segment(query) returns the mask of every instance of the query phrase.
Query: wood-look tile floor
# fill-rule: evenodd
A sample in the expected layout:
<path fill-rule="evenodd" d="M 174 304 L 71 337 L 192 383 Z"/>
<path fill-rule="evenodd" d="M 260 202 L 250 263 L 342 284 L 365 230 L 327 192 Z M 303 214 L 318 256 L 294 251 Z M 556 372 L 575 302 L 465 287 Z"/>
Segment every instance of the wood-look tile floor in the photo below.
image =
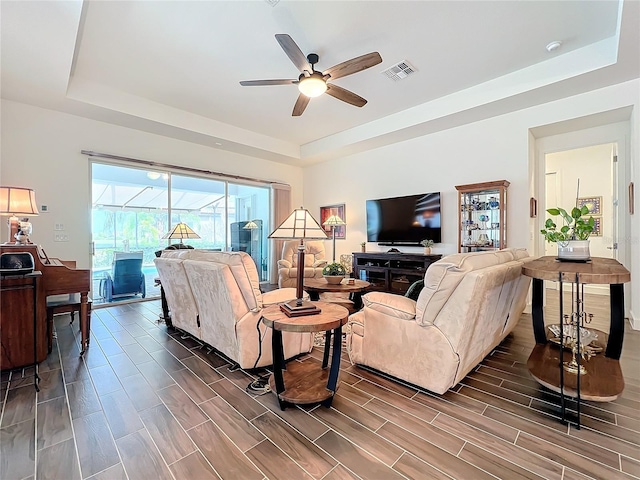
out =
<path fill-rule="evenodd" d="M 233 479 L 449 479 L 595 479 L 640 478 L 640 333 L 627 329 L 622 360 L 627 387 L 619 399 L 610 403 L 584 403 L 581 430 L 558 422 L 558 396 L 537 384 L 529 375 L 525 363 L 534 344 L 530 316 L 525 313 L 515 331 L 462 382 L 440 397 L 351 365 L 343 354 L 341 385 L 330 409 L 320 406 L 280 410 L 273 394 L 253 397 L 244 390 L 256 374 L 229 370 L 229 364 L 218 355 L 208 353 L 195 342 L 155 322 L 161 306 L 156 301 L 95 309 L 92 322 L 92 344 L 84 358 L 79 357 L 77 323 L 69 326 L 69 316 L 56 317 L 57 338 L 52 354 L 40 365 L 41 391 L 36 394 L 31 379 L 2 372 L 0 431 L 0 479 Z M 606 316 L 608 297 L 591 299 Z M 319 350 L 296 361 L 320 363 Z"/>

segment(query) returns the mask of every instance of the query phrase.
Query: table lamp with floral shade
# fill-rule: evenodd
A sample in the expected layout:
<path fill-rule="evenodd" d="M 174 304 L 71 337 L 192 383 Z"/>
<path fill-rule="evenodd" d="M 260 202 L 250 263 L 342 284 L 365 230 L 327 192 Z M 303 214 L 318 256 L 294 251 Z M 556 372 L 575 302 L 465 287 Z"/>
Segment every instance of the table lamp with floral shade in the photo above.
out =
<path fill-rule="evenodd" d="M 39 213 L 35 198 L 35 193 L 32 189 L 20 187 L 6 186 L 0 186 L 0 215 L 5 216 L 9 216 L 8 222 L 9 232 L 7 244 L 17 243 L 18 244 L 25 244 L 29 243 L 29 236 L 32 230 L 31 224 L 28 220 L 27 216 L 37 216 Z"/>

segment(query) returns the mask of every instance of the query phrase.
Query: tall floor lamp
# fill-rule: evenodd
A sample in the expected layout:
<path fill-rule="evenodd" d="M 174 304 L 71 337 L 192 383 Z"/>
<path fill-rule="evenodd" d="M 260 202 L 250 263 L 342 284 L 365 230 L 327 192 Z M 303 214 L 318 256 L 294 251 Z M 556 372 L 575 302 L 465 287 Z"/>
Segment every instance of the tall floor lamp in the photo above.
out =
<path fill-rule="evenodd" d="M 332 262 L 335 263 L 336 259 L 336 255 L 335 232 L 336 228 L 347 224 L 337 215 L 332 215 L 321 225 L 326 226 L 330 226 L 332 229 L 333 253 Z"/>
<path fill-rule="evenodd" d="M 303 315 L 311 315 L 320 313 L 320 309 L 312 303 L 303 301 L 304 262 L 305 250 L 304 240 L 317 239 L 328 239 L 326 233 L 323 229 L 308 211 L 305 208 L 301 207 L 293 211 L 289 217 L 268 236 L 268 238 L 281 239 L 299 239 L 298 252 L 298 261 L 296 291 L 296 300 L 281 304 L 280 308 L 287 316 L 291 317 Z"/>

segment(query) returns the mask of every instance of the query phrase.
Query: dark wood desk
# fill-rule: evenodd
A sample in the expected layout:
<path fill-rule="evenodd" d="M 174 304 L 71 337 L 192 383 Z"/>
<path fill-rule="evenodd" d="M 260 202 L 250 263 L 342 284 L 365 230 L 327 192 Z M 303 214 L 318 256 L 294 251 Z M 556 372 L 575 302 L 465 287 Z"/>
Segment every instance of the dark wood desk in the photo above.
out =
<path fill-rule="evenodd" d="M 624 381 L 618 360 L 621 354 L 624 332 L 624 296 L 623 283 L 630 281 L 630 272 L 616 260 L 604 258 L 593 258 L 588 263 L 556 261 L 555 257 L 547 256 L 525 263 L 522 270 L 523 274 L 533 278 L 532 321 L 536 345 L 528 360 L 528 367 L 533 377 L 543 385 L 561 394 L 561 408 L 562 420 L 566 422 L 565 395 L 577 398 L 577 425 L 580 426 L 580 397 L 596 401 L 612 401 L 624 390 Z M 563 362 L 571 359 L 571 353 L 563 350 L 548 341 L 544 320 L 543 306 L 544 280 L 560 282 L 560 314 L 559 323 L 563 324 L 563 282 L 571 283 L 573 300 L 571 318 L 577 319 L 579 324 L 584 317 L 583 284 L 610 284 L 610 330 L 604 354 L 599 354 L 593 357 L 586 363 L 587 373 L 580 375 L 564 372 Z"/>
<path fill-rule="evenodd" d="M 322 302 L 313 302 L 322 310 L 320 314 L 294 317 L 289 317 L 281 311 L 279 305 L 273 305 L 264 309 L 262 313 L 262 322 L 272 330 L 273 368 L 274 372 L 270 378 L 270 386 L 276 394 L 282 411 L 290 404 L 307 404 L 320 402 L 327 407 L 331 405 L 333 397 L 337 389 L 342 345 L 342 326 L 346 324 L 348 317 L 348 309 L 335 304 Z M 320 332 L 325 331 L 325 347 L 321 370 L 313 362 L 290 362 L 285 365 L 284 353 L 282 339 L 282 332 Z M 327 372 L 330 344 L 333 335 L 334 343 L 330 369 Z"/>

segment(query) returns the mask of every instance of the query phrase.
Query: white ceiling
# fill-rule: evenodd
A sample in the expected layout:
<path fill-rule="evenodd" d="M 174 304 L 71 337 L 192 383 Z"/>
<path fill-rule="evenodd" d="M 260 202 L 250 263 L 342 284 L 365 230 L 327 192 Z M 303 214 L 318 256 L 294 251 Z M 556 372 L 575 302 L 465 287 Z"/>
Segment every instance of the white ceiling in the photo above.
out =
<path fill-rule="evenodd" d="M 637 0 L 575 1 L 281 1 L 273 7 L 264 1 L 18 1 L 1 1 L 2 97 L 267 159 L 299 165 L 304 165 L 375 147 L 639 77 L 640 50 L 640 4 Z M 361 109 L 326 95 L 313 99 L 301 117 L 290 116 L 298 93 L 296 86 L 241 87 L 239 80 L 295 78 L 300 74 L 274 39 L 275 33 L 288 33 L 305 53 L 319 54 L 318 71 L 374 50 L 381 54 L 383 63 L 334 82 L 369 100 Z M 405 59 L 419 72 L 397 83 L 380 72 Z M 549 54 L 544 46 L 555 39 L 563 42 L 559 49 Z"/>

